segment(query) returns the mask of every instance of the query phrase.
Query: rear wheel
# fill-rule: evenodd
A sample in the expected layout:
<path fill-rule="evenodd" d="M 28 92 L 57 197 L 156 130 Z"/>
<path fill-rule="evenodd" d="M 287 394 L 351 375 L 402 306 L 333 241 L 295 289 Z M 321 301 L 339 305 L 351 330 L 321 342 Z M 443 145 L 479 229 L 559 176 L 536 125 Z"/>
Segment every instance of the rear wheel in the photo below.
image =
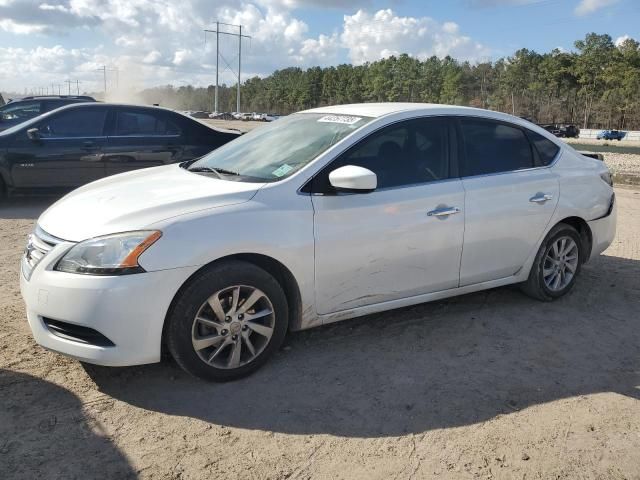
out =
<path fill-rule="evenodd" d="M 532 266 L 528 280 L 520 286 L 526 294 L 534 298 L 544 301 L 551 301 L 564 295 L 571 290 L 580 271 L 584 258 L 584 245 L 579 233 L 569 225 L 561 223 L 553 228 L 542 243 Z"/>
<path fill-rule="evenodd" d="M 278 348 L 284 339 L 288 324 L 288 307 L 286 297 L 280 285 L 269 273 L 250 263 L 235 261 L 215 265 L 197 275 L 180 294 L 168 319 L 166 338 L 169 350 L 176 361 L 182 368 L 193 375 L 207 380 L 226 381 L 246 376 L 260 367 Z"/>

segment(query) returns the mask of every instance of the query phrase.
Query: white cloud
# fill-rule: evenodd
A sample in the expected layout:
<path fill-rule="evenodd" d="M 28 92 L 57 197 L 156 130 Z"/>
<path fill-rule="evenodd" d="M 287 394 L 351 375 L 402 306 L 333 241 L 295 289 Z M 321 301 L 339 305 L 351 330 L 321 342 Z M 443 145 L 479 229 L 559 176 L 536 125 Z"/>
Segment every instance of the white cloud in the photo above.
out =
<path fill-rule="evenodd" d="M 174 82 L 210 83 L 215 71 L 215 40 L 209 33 L 205 45 L 203 29 L 212 27 L 216 21 L 243 25 L 243 32 L 253 38 L 243 40 L 243 77 L 269 74 L 275 69 L 291 66 L 331 65 L 350 60 L 359 64 L 405 52 L 422 59 L 432 55 L 472 59 L 488 55 L 488 49 L 463 34 L 455 21 L 438 22 L 428 17 L 402 17 L 388 9 L 371 12 L 365 9 L 343 17 L 343 21 L 328 31 L 310 35 L 308 25 L 298 15 L 298 8 L 332 7 L 353 8 L 357 5 L 371 5 L 371 0 L 251 0 L 242 3 L 234 0 L 196 0 L 24 0 L 0 0 L 0 29 L 15 35 L 15 46 L 0 45 L 0 78 L 3 88 L 21 89 L 26 86 L 64 82 L 67 78 L 79 78 L 87 89 L 102 89 L 100 74 L 95 70 L 103 65 L 121 70 L 120 81 L 129 78 L 146 85 Z M 235 83 L 233 75 L 237 62 L 237 39 L 221 35 L 221 51 L 231 67 L 221 60 L 221 82 Z M 78 49 L 66 40 L 74 30 L 83 36 L 90 32 L 92 40 L 103 45 Z M 25 35 L 36 35 L 44 46 L 31 49 L 20 48 L 20 38 Z"/>
<path fill-rule="evenodd" d="M 435 55 L 441 57 L 448 55 L 463 59 L 475 59 L 488 54 L 488 49 L 470 38 L 459 34 L 459 26 L 451 21 L 441 24 L 428 17 L 398 17 L 390 8 L 371 14 L 361 9 L 354 15 L 344 17 L 344 29 L 341 37 L 343 46 L 348 49 L 350 59 L 356 64 L 378 60 L 393 55 L 407 53 L 422 59 Z"/>
<path fill-rule="evenodd" d="M 624 35 L 619 37 L 615 40 L 615 44 L 618 48 L 619 47 L 627 40 L 632 39 L 634 38 L 627 34 Z"/>
<path fill-rule="evenodd" d="M 620 0 L 581 0 L 575 9 L 575 14 L 582 16 L 590 14 L 596 11 L 601 9 L 612 5 L 618 2 Z"/>

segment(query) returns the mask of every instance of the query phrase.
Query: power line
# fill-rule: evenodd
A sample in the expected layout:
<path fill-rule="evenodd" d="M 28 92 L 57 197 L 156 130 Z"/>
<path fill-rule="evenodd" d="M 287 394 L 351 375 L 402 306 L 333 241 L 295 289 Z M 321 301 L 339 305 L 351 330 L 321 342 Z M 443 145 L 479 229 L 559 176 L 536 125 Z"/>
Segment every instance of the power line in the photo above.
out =
<path fill-rule="evenodd" d="M 230 71 L 233 72 L 233 69 L 229 63 L 220 53 L 219 48 L 219 43 L 220 35 L 226 35 L 238 38 L 238 56 L 237 79 L 237 112 L 241 111 L 240 93 L 241 89 L 241 77 L 242 55 L 242 39 L 247 38 L 251 39 L 251 36 L 242 33 L 243 25 L 235 25 L 217 21 L 216 24 L 216 29 L 212 30 L 204 29 L 206 46 L 206 33 L 216 33 L 216 73 L 215 96 L 215 105 L 214 110 L 218 112 L 218 100 L 219 78 L 219 58 L 222 56 L 223 60 L 227 65 Z M 238 28 L 238 33 L 233 33 L 221 31 L 220 26 L 221 25 Z"/>

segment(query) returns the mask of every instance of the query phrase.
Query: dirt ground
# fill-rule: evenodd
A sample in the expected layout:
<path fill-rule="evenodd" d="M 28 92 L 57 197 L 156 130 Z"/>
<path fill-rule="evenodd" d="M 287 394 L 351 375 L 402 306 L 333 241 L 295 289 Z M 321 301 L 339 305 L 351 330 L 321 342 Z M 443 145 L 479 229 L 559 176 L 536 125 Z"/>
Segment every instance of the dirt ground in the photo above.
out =
<path fill-rule="evenodd" d="M 291 335 L 282 350 L 263 369 L 247 379 L 227 384 L 207 384 L 187 376 L 170 359 L 156 365 L 115 369 L 91 367 L 37 347 L 30 335 L 18 289 L 18 265 L 26 236 L 49 199 L 13 199 L 0 204 L 0 479 L 87 479 L 91 478 L 198 479 L 420 479 L 424 478 L 585 479 L 640 479 L 640 190 L 618 188 L 619 228 L 616 240 L 606 253 L 585 266 L 573 292 L 555 303 L 539 303 L 508 287 L 375 315 Z"/>

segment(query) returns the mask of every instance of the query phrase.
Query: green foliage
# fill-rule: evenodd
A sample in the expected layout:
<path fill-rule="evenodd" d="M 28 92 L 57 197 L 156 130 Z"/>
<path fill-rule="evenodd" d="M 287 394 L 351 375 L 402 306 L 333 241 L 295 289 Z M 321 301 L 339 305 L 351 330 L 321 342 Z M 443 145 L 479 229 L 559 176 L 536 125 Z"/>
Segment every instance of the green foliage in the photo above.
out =
<path fill-rule="evenodd" d="M 333 104 L 368 102 L 421 102 L 466 105 L 508 112 L 542 123 L 576 123 L 583 127 L 632 129 L 640 127 L 640 44 L 630 38 L 617 47 L 609 35 L 590 34 L 575 43 L 576 52 L 570 53 L 557 50 L 542 54 L 526 49 L 517 50 L 512 56 L 495 61 L 472 64 L 447 57 L 441 59 L 434 56 L 421 61 L 406 54 L 356 66 L 346 64 L 324 68 L 314 67 L 308 69 L 290 68 L 279 70 L 264 78 L 253 77 L 242 84 L 242 110 L 285 114 L 304 109 Z M 166 86 L 143 91 L 145 101 L 185 110 L 213 110 L 213 87 L 202 88 Z M 235 86 L 222 86 L 219 91 L 220 111 L 235 111 Z"/>

